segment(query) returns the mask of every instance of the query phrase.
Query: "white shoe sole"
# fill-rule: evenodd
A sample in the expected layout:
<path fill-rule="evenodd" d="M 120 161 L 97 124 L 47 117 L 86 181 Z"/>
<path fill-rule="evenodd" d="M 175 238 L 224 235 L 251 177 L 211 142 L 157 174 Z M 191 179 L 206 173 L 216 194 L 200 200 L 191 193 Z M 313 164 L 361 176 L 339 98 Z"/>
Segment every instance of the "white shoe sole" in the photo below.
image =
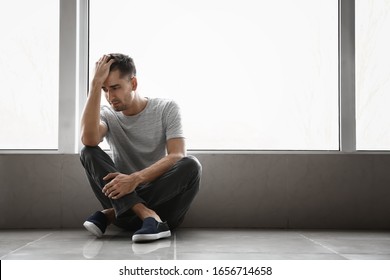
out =
<path fill-rule="evenodd" d="M 94 235 L 99 238 L 103 236 L 103 232 L 93 223 L 88 221 L 85 221 L 83 225 L 88 231 Z"/>
<path fill-rule="evenodd" d="M 160 239 L 169 237 L 171 236 L 171 232 L 169 230 L 167 231 L 162 232 L 155 234 L 141 234 L 133 235 L 132 240 L 133 242 L 137 242 L 152 241 Z"/>

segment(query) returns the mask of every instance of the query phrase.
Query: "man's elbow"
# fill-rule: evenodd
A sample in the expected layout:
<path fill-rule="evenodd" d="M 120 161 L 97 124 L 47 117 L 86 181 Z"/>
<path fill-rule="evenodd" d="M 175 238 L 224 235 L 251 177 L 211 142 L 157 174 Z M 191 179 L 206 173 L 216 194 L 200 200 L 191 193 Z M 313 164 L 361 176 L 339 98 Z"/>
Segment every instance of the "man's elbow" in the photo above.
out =
<path fill-rule="evenodd" d="M 96 139 L 89 137 L 82 136 L 81 139 L 82 144 L 85 146 L 94 147 L 99 145 L 100 143 L 100 141 Z"/>

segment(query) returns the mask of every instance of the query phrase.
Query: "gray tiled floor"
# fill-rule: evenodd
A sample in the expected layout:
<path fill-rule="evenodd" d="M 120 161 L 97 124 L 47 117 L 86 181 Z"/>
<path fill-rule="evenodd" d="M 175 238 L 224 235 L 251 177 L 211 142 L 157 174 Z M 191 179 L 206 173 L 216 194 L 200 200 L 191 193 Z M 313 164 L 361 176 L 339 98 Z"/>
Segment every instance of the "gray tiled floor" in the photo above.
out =
<path fill-rule="evenodd" d="M 102 239 L 95 238 L 83 229 L 65 230 L 0 230 L 0 259 L 39 259 L 43 260 L 52 259 L 70 260 L 95 259 L 117 260 L 124 259 L 137 259 L 142 260 L 165 259 L 170 260 L 179 259 L 197 259 L 201 260 L 214 259 L 255 259 L 288 260 L 292 259 L 303 260 L 311 259 L 316 260 L 336 260 L 343 259 L 366 260 L 390 260 L 390 231 L 330 231 L 308 230 L 266 230 L 244 229 L 181 229 L 175 232 L 171 238 L 152 243 L 140 244 L 132 244 L 131 239 L 131 234 L 111 227 Z"/>

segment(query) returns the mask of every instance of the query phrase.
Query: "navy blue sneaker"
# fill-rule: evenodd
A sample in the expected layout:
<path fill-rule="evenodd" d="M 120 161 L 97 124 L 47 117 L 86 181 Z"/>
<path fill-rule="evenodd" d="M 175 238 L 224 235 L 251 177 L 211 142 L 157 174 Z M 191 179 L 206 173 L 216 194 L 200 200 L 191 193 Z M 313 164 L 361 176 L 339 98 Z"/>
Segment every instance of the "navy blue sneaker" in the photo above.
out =
<path fill-rule="evenodd" d="M 106 215 L 99 211 L 98 211 L 92 215 L 85 221 L 83 225 L 89 232 L 98 237 L 101 237 L 104 233 L 107 227 L 108 220 L 106 216 Z"/>
<path fill-rule="evenodd" d="M 145 242 L 152 241 L 164 238 L 170 237 L 171 235 L 168 225 L 166 222 L 160 222 L 156 221 L 153 217 L 149 217 L 145 219 L 144 219 L 143 223 L 142 228 L 135 232 L 132 237 L 132 241 L 135 242 Z"/>

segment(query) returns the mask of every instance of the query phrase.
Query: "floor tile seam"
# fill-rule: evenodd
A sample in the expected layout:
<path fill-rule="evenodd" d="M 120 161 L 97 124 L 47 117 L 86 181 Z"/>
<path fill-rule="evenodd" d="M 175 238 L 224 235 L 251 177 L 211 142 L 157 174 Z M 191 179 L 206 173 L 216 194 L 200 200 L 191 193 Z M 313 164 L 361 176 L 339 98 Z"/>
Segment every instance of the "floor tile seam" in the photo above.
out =
<path fill-rule="evenodd" d="M 16 251 L 22 250 L 22 249 L 34 244 L 35 243 L 53 234 L 53 232 L 51 232 L 35 240 L 31 241 L 20 247 L 0 257 L 0 259 L 3 259 L 8 256 L 12 254 L 18 252 Z"/>
<path fill-rule="evenodd" d="M 301 236 L 307 240 L 309 240 L 309 241 L 322 247 L 327 250 L 328 250 L 333 253 L 336 254 L 341 257 L 345 259 L 347 259 L 344 256 L 335 250 L 323 244 L 322 243 L 312 239 L 308 237 L 301 233 L 300 234 Z"/>

